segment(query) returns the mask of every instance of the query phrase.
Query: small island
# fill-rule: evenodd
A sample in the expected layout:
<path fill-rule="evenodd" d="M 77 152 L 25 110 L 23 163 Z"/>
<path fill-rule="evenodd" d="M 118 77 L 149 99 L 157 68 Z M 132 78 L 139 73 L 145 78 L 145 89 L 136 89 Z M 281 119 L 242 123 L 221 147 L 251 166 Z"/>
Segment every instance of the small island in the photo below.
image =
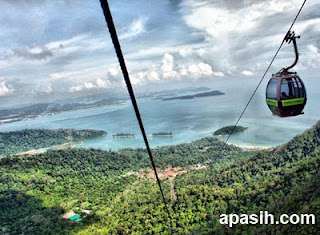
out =
<path fill-rule="evenodd" d="M 206 97 L 213 96 L 224 95 L 224 93 L 217 90 L 213 90 L 213 91 L 206 92 L 194 94 L 192 95 L 179 96 L 167 98 L 162 99 L 162 101 L 175 100 L 193 99 L 195 98 Z"/>
<path fill-rule="evenodd" d="M 173 133 L 171 132 L 156 132 L 158 133 L 153 133 L 152 136 L 155 137 L 172 137 L 173 135 Z"/>
<path fill-rule="evenodd" d="M 135 136 L 135 134 L 131 133 L 117 133 L 119 134 L 115 134 L 114 133 L 113 138 L 134 138 Z"/>
<path fill-rule="evenodd" d="M 222 128 L 221 128 L 214 132 L 213 135 L 228 135 L 232 133 L 233 131 L 233 134 L 240 133 L 241 133 L 248 129 L 247 127 L 237 126 L 236 127 L 232 126 L 227 126 Z"/>

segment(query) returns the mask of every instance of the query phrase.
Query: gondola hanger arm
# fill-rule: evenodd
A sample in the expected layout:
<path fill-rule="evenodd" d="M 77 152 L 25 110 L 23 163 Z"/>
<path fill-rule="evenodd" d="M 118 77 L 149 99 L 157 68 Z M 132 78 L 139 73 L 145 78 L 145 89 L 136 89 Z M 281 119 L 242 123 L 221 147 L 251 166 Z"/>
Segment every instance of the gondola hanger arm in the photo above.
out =
<path fill-rule="evenodd" d="M 283 68 L 284 73 L 285 72 L 288 72 L 288 70 L 293 68 L 297 63 L 299 58 L 299 54 L 296 40 L 298 38 L 300 38 L 300 36 L 296 36 L 294 32 L 288 31 L 284 39 L 284 41 L 288 43 L 289 45 L 292 41 L 293 43 L 295 54 L 295 60 L 292 65 L 288 66 L 289 67 Z"/>

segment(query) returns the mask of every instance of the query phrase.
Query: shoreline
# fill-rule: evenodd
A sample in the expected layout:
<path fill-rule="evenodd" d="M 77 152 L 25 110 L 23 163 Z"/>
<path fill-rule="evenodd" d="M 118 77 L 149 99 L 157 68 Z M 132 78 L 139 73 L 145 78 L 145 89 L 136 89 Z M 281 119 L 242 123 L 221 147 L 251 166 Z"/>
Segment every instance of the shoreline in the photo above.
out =
<path fill-rule="evenodd" d="M 34 155 L 44 153 L 50 150 L 60 150 L 68 148 L 75 148 L 76 146 L 76 144 L 75 143 L 67 142 L 68 143 L 58 144 L 60 145 L 55 145 L 43 148 L 36 149 L 32 149 L 27 151 L 20 152 L 12 155 L 19 155 L 17 156 L 26 155 Z"/>
<path fill-rule="evenodd" d="M 233 145 L 240 148 L 244 150 L 250 151 L 265 150 L 271 149 L 275 147 L 273 146 L 255 146 L 247 144 L 240 144 L 228 143 L 229 145 Z"/>

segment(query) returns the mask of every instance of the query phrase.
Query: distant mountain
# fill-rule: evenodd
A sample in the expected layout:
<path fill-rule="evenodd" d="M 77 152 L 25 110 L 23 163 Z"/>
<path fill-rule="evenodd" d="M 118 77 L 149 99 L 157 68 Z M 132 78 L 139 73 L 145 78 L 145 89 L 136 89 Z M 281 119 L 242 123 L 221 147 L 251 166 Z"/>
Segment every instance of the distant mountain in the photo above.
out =
<path fill-rule="evenodd" d="M 211 90 L 210 88 L 206 87 L 186 87 L 188 88 L 174 89 L 162 90 L 157 92 L 153 92 L 154 95 L 161 95 L 171 93 L 178 93 L 195 92 L 206 91 Z"/>
<path fill-rule="evenodd" d="M 110 98 L 108 99 L 104 99 L 89 103 L 68 103 L 64 104 L 54 103 L 47 103 L 35 104 L 23 107 L 13 108 L 9 108 L 0 110 L 0 123 L 6 123 L 18 121 L 28 118 L 33 118 L 37 117 L 41 115 L 49 115 L 67 111 L 96 107 L 109 105 L 122 103 L 127 101 L 127 99 Z"/>
<path fill-rule="evenodd" d="M 199 93 L 191 95 L 179 96 L 167 98 L 162 99 L 162 101 L 173 100 L 174 100 L 191 99 L 203 97 L 213 96 L 224 95 L 224 93 L 217 90 L 214 90 L 214 91 Z"/>
<path fill-rule="evenodd" d="M 202 92 L 211 90 L 210 88 L 206 87 L 188 87 L 186 88 L 176 89 L 160 90 L 162 91 L 153 92 L 146 94 L 140 95 L 139 98 L 144 97 L 152 97 L 156 100 L 160 100 L 164 98 L 181 95 L 183 94 L 188 95 L 194 94 L 196 92 Z"/>

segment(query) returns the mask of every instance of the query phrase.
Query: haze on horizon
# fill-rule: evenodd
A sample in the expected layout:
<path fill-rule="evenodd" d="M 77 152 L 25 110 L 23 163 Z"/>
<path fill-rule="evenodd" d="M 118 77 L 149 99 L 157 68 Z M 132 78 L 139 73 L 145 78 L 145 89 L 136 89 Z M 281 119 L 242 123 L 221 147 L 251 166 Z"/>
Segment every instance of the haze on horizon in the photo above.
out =
<path fill-rule="evenodd" d="M 110 0 L 110 5 L 133 84 L 139 92 L 195 85 L 205 86 L 216 81 L 238 79 L 258 81 L 266 68 L 303 1 L 301 0 L 288 1 L 284 0 L 235 0 L 213 1 L 181 0 L 168 0 L 158 1 L 154 0 L 120 1 Z M 0 0 L 0 7 L 2 11 L 0 15 L 0 106 L 23 103 L 48 101 L 58 99 L 113 92 L 126 94 L 126 90 L 100 6 L 99 1 L 67 0 L 52 1 L 44 0 Z M 315 0 L 308 0 L 293 29 L 301 38 L 298 42 L 300 57 L 296 70 L 305 77 L 317 79 L 320 59 L 320 3 Z M 276 71 L 292 62 L 294 55 L 291 46 L 284 46 L 270 71 Z"/>

